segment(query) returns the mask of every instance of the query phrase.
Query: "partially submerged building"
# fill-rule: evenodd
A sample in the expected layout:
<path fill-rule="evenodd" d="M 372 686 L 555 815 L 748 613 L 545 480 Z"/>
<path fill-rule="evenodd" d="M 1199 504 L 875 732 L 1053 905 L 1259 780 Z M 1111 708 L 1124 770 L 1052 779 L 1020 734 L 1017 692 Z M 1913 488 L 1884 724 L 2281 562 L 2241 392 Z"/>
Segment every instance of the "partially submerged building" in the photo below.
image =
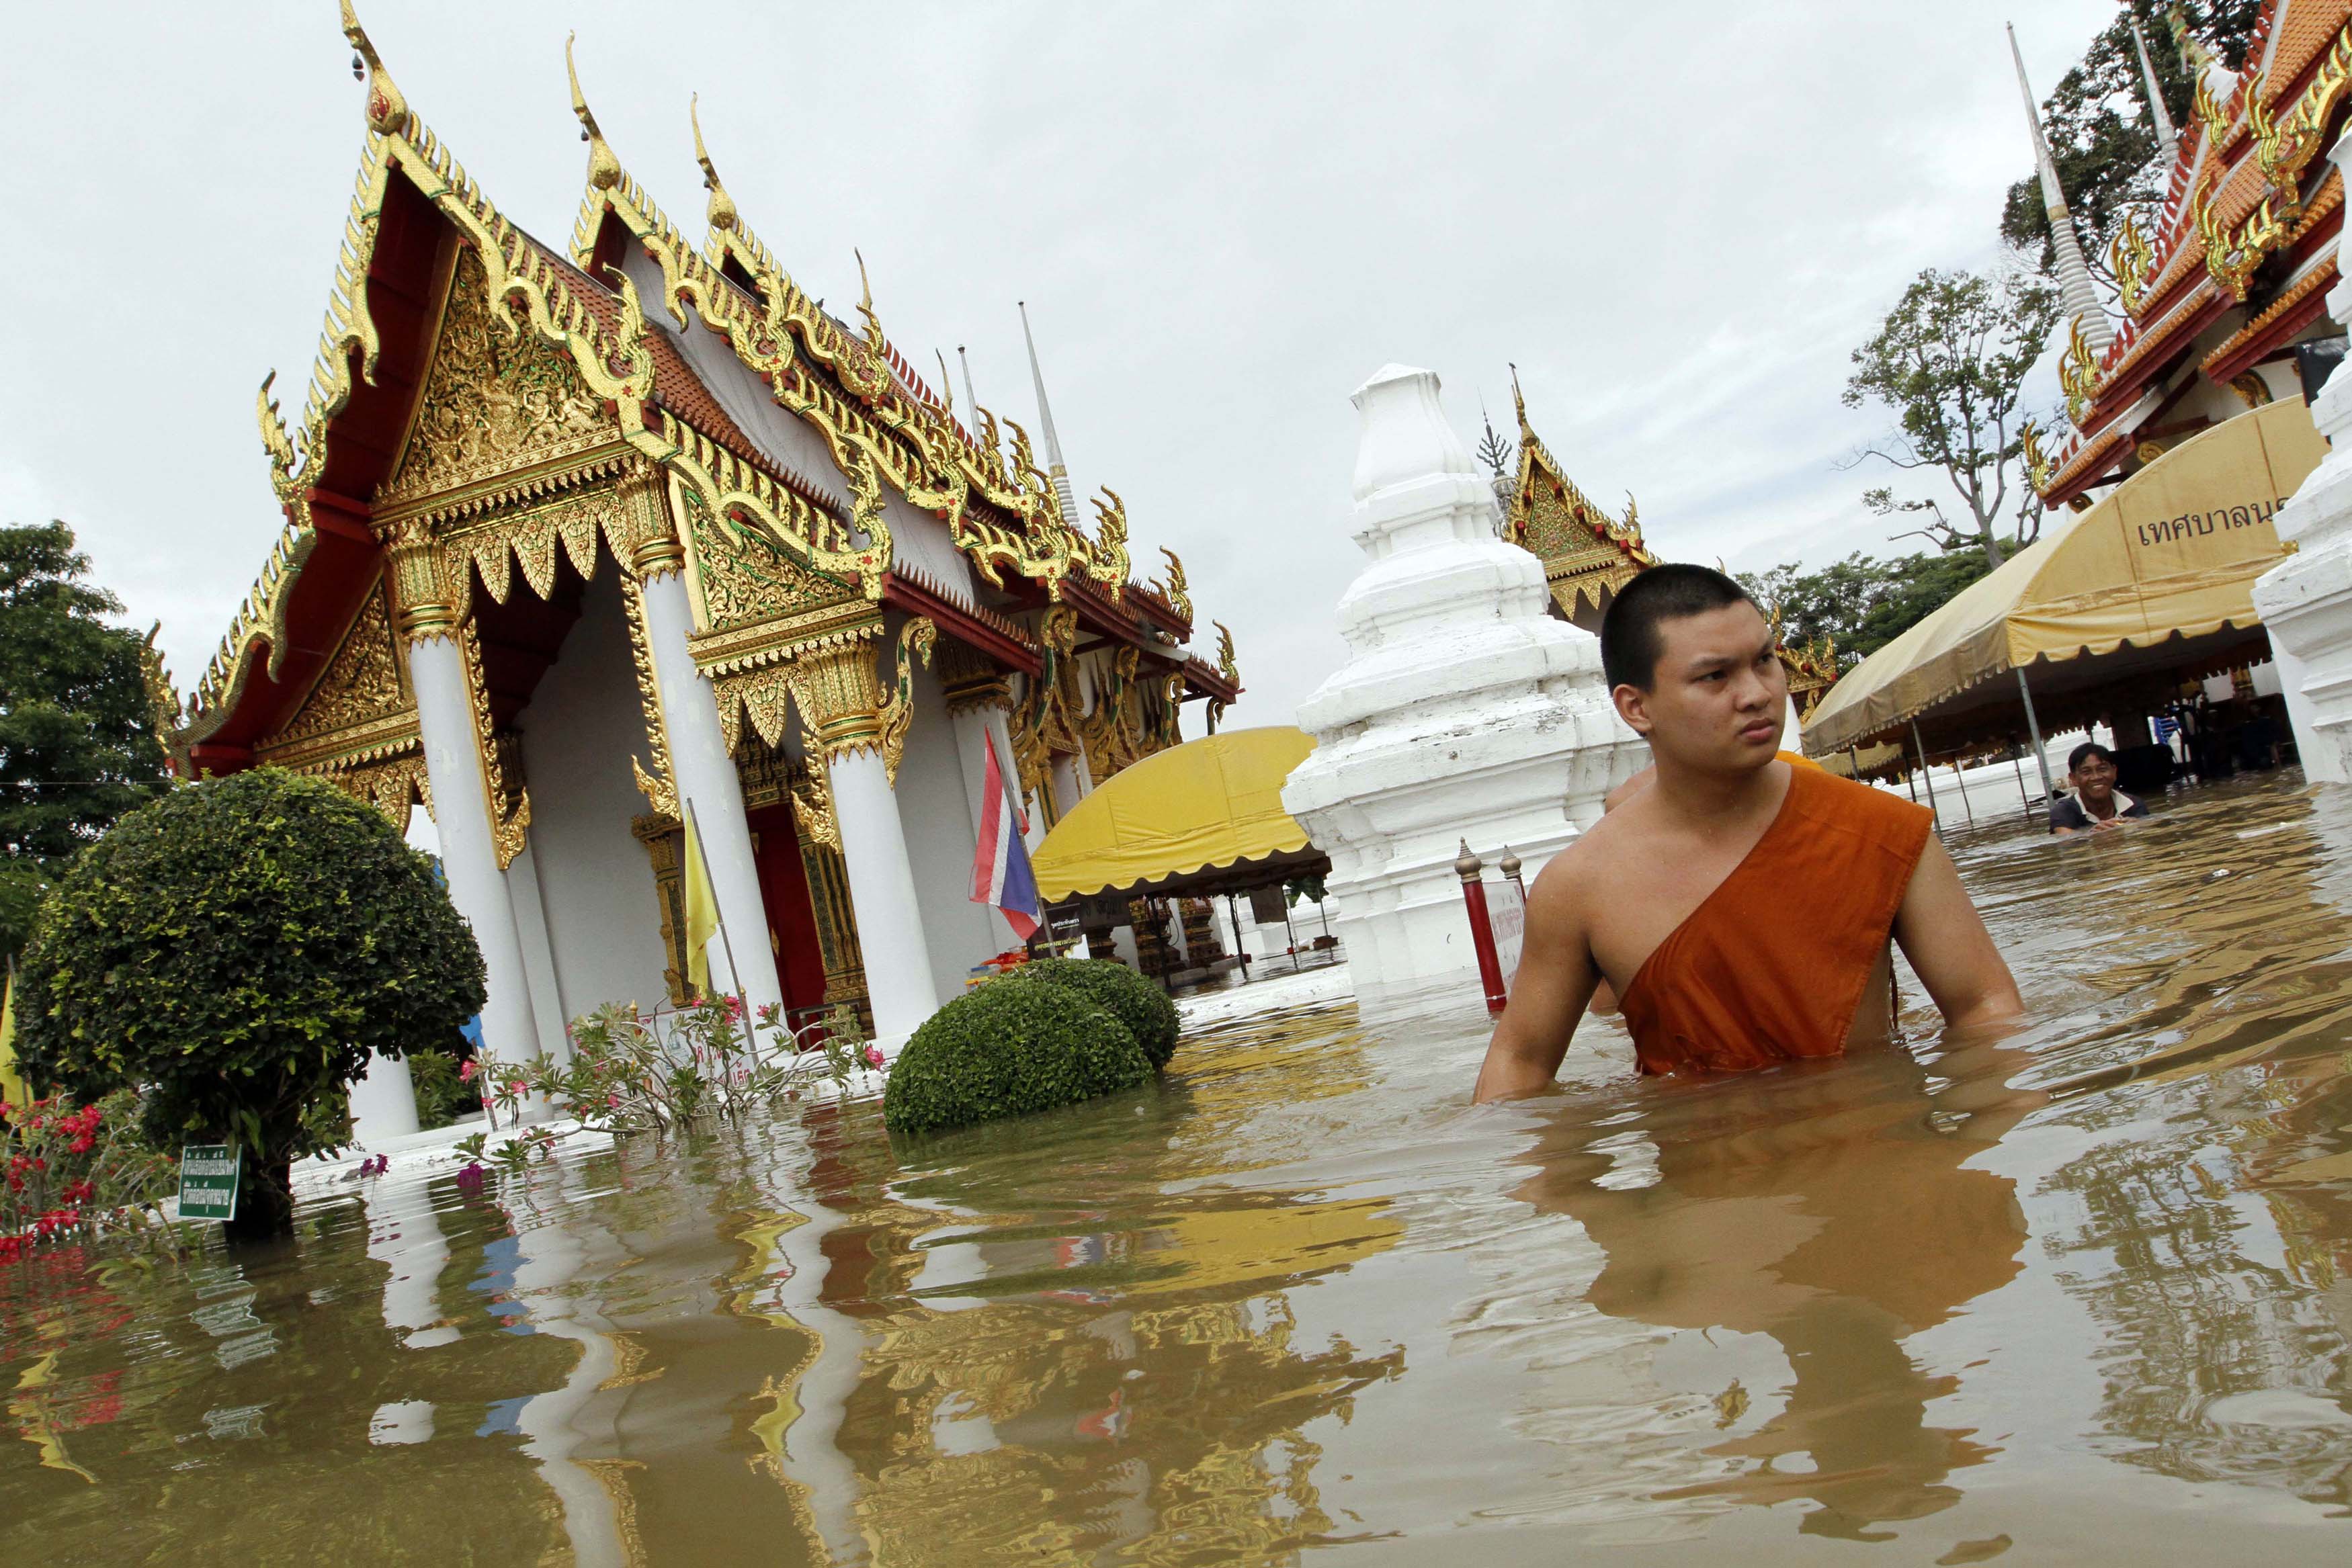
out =
<path fill-rule="evenodd" d="M 695 133 L 708 192 L 707 235 L 691 245 L 626 172 L 573 82 L 588 179 L 569 248 L 546 246 L 505 217 L 407 104 L 346 5 L 345 27 L 366 68 L 366 137 L 341 263 L 307 402 L 289 430 L 265 381 L 258 414 L 285 532 L 176 725 L 174 761 L 190 777 L 275 764 L 326 779 L 404 822 L 419 803 L 433 815 L 451 892 L 488 965 L 485 1050 L 502 1061 L 565 1053 L 565 1021 L 606 1001 L 682 998 L 688 966 L 679 894 L 683 823 L 695 821 L 728 936 L 710 954 L 714 985 L 801 1019 L 847 1002 L 884 1037 L 904 1036 L 1012 937 L 999 915 L 970 899 L 983 767 L 992 744 L 1039 833 L 1105 777 L 1179 739 L 1183 703 L 1230 704 L 1241 689 L 1228 636 L 1214 664 L 1189 652 L 1194 612 L 1173 552 L 1159 582 L 1135 580 L 1120 498 L 1105 489 L 1084 528 L 1051 433 L 1043 467 L 1024 430 L 930 389 L 887 339 L 868 290 L 852 327 L 812 301 L 748 226 Z"/>

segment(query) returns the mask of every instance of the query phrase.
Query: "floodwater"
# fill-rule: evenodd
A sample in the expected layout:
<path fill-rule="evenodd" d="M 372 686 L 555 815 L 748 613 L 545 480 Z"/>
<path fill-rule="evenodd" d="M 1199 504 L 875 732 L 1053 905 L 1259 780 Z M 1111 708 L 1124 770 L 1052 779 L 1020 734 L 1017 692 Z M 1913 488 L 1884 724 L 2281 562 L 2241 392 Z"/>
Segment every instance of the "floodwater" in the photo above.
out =
<path fill-rule="evenodd" d="M 0 1493 L 12 1563 L 1085 1564 L 1701 1562 L 2313 1563 L 2352 1559 L 2352 800 L 2306 794 L 2293 776 L 2180 796 L 2131 831 L 2054 843 L 2003 822 L 1954 847 L 2040 1020 L 2000 1047 L 1943 1048 L 1915 1007 L 1908 1049 L 1701 1085 L 1632 1079 L 1622 1036 L 1591 1030 L 1559 1092 L 1512 1106 L 1467 1107 L 1482 1022 L 1370 1027 L 1342 1005 L 1196 1032 L 1165 1083 L 1068 1113 L 894 1150 L 871 1103 L 813 1108 L 745 1132 L 570 1155 L 526 1181 L 468 1198 L 439 1170 L 349 1185 L 305 1205 L 306 1234 L 279 1252 L 89 1281 L 31 1267 L 0 1281 Z"/>

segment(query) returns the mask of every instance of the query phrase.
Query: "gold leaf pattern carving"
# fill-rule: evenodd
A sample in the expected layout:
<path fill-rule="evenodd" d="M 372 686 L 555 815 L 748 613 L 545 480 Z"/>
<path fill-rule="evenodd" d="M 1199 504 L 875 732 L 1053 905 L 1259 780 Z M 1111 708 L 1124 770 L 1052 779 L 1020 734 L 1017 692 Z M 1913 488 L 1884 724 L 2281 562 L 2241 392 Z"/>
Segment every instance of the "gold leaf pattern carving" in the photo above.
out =
<path fill-rule="evenodd" d="M 395 475 L 379 495 L 379 504 L 431 495 L 511 471 L 527 464 L 565 456 L 614 439 L 616 432 L 600 400 L 583 383 L 569 356 L 528 330 L 514 334 L 493 321 L 484 266 L 470 247 L 460 251 L 419 414 Z"/>
<path fill-rule="evenodd" d="M 412 706 L 403 688 L 381 584 L 369 594 L 332 658 L 283 735 L 285 741 L 306 740 L 400 713 Z"/>

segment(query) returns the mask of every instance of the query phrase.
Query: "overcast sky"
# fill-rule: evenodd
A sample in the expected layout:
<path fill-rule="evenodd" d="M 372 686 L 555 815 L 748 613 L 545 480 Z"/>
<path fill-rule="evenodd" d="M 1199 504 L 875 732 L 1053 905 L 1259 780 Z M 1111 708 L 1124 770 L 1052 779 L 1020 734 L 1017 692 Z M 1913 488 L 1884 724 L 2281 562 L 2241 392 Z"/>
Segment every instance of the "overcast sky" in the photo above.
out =
<path fill-rule="evenodd" d="M 1607 503 L 1634 491 L 1654 549 L 1743 570 L 1883 547 L 1887 529 L 1856 498 L 1885 475 L 1838 466 L 1882 422 L 1839 405 L 1847 357 L 1918 268 L 1990 263 L 2002 190 L 2031 161 L 1998 10 L 1965 0 L 1829 4 L 1079 5 L 531 5 L 371 0 L 361 15 L 405 96 L 508 214 L 551 244 L 567 244 L 585 166 L 563 79 L 563 31 L 576 26 L 583 86 L 614 151 L 683 229 L 701 235 L 703 198 L 686 113 L 696 90 L 712 154 L 750 223 L 803 286 L 846 314 L 863 248 L 886 329 L 919 367 L 968 344 L 982 402 L 1028 424 L 1034 410 L 1013 301 L 1027 299 L 1074 481 L 1126 497 L 1140 567 L 1165 543 L 1183 553 L 1201 616 L 1233 627 L 1249 690 L 1233 723 L 1279 724 L 1345 656 L 1329 612 L 1361 560 L 1349 537 L 1355 386 L 1389 361 L 1434 368 L 1465 442 L 1476 439 L 1480 398 L 1508 433 L 1507 362 L 1517 361 L 1537 430 L 1586 492 Z M 67 519 L 139 626 L 154 621 L 184 688 L 199 674 L 278 528 L 252 413 L 256 384 L 277 366 L 290 418 L 310 367 L 362 140 L 361 95 L 331 0 L 293 5 L 11 5 L 0 72 L 0 172 L 16 225 L 16 300 L 0 332 L 0 520 Z M 2045 92 L 2114 10 L 2110 0 L 2039 0 L 2017 10 L 2028 66 Z"/>

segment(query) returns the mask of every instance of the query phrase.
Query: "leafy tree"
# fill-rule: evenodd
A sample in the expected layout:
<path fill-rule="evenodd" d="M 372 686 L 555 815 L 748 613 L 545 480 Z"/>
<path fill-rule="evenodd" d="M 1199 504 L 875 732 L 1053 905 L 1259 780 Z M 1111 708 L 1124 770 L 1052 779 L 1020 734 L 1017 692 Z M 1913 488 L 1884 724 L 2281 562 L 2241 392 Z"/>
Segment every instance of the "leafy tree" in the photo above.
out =
<path fill-rule="evenodd" d="M 1792 642 L 1810 642 L 1826 633 L 1834 639 L 1841 674 L 1903 633 L 1989 571 L 1985 552 L 1973 547 L 1880 560 L 1860 552 L 1811 573 L 1787 563 L 1762 573 L 1740 574 L 1740 580 L 1756 600 L 1780 614 L 1784 636 Z"/>
<path fill-rule="evenodd" d="M 90 1098 L 126 1084 L 144 1085 L 145 1133 L 157 1146 L 226 1142 L 246 1153 L 236 1235 L 264 1236 L 290 1229 L 289 1162 L 342 1141 L 342 1086 L 379 1054 L 395 1057 L 419 1048 L 456 1052 L 462 1027 L 484 1003 L 484 970 L 477 946 L 423 854 L 408 848 L 383 813 L 323 782 L 268 768 L 188 786 L 128 815 L 70 865 L 43 905 L 20 977 L 18 1052 L 33 1082 Z"/>
<path fill-rule="evenodd" d="M 2162 201 L 2168 171 L 2155 162 L 2158 149 L 2129 22 L 2138 17 L 2173 125 L 2184 133 L 2193 127 L 2191 75 L 2172 40 L 2166 12 L 2172 7 L 2157 0 L 2131 0 L 2042 103 L 2044 134 L 2092 267 L 2105 276 L 2106 250 L 2126 213 L 2135 214 L 2145 230 L 2149 211 Z M 2263 9 L 2262 0 L 2186 0 L 2179 8 L 2190 33 L 2225 62 L 2242 61 Z M 2055 260 L 2038 172 L 2031 172 L 2008 190 L 2000 223 L 2003 240 L 2029 256 L 2043 274 L 2054 273 Z"/>
<path fill-rule="evenodd" d="M 1945 551 L 1977 547 L 1997 567 L 2004 553 L 1996 531 L 2013 497 L 2017 504 L 2013 533 L 2024 543 L 2037 536 L 2042 506 L 2022 471 L 2022 413 L 2019 406 L 2024 378 L 2043 353 L 2060 312 L 2056 288 L 2037 277 L 2013 270 L 1990 275 L 1927 269 L 1917 276 L 1872 339 L 1851 354 L 1854 370 L 1841 398 L 1849 409 L 1876 403 L 1894 413 L 1897 425 L 1885 437 L 1859 452 L 1854 463 L 1875 457 L 1899 469 L 1941 471 L 1967 509 L 1964 517 L 1949 519 L 1935 498 L 1898 498 L 1890 486 L 1865 491 L 1864 503 L 1880 515 L 1917 517 L 1921 525 L 1895 537 L 1918 535 Z"/>
<path fill-rule="evenodd" d="M 164 762 L 142 675 L 143 643 L 137 634 L 102 620 L 123 610 L 116 596 L 85 581 L 89 564 L 66 524 L 0 527 L 0 953 L 21 950 L 42 891 L 73 857 L 126 811 L 154 797 L 165 781 Z"/>

